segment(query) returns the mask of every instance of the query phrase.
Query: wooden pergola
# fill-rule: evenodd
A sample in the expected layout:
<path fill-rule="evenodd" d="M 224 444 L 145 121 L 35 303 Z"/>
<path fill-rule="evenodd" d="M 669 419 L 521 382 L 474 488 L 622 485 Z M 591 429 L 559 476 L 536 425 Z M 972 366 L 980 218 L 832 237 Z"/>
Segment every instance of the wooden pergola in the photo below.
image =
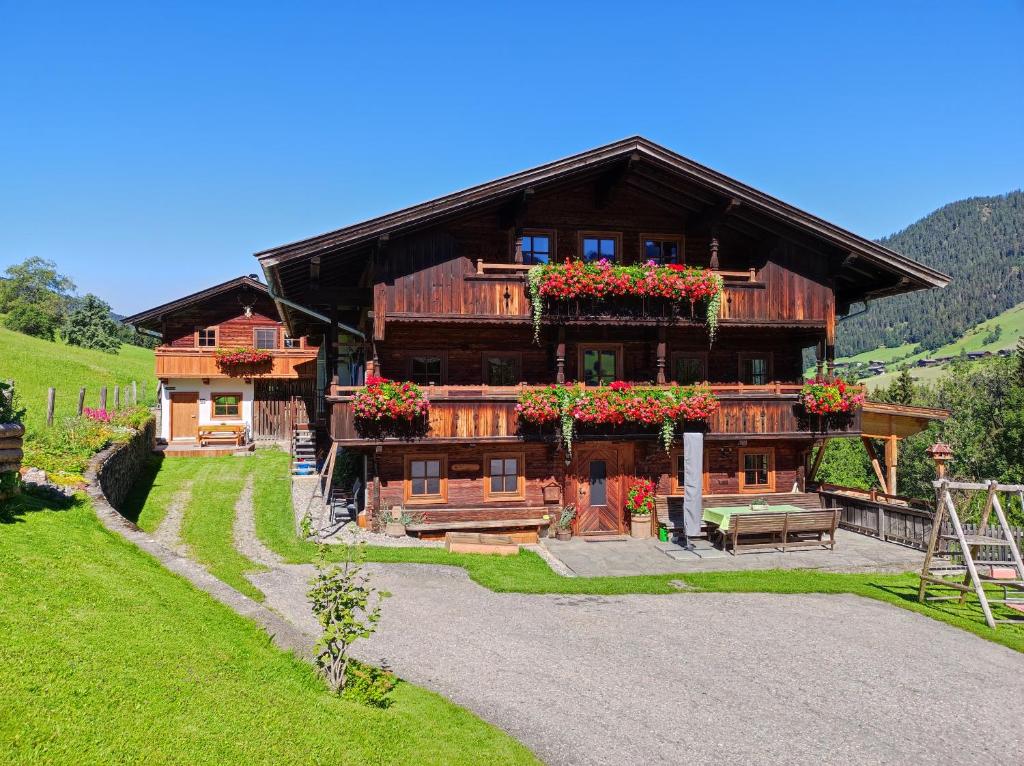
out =
<path fill-rule="evenodd" d="M 942 409 L 868 401 L 864 403 L 861 415 L 861 440 L 870 459 L 876 477 L 883 493 L 896 494 L 898 471 L 898 445 L 900 440 L 924 431 L 932 421 L 944 421 L 951 413 Z M 822 442 L 809 474 L 809 480 L 813 480 L 821 461 L 828 438 Z M 874 444 L 874 440 L 884 441 L 884 459 L 885 471 Z"/>

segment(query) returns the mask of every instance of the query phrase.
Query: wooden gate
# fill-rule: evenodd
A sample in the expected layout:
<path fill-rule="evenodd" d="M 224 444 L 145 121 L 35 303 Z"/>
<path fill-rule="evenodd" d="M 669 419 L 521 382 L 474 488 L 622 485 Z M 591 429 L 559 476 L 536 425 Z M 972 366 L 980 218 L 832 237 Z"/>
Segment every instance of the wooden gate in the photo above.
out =
<path fill-rule="evenodd" d="M 252 429 L 254 440 L 290 440 L 295 423 L 312 423 L 315 393 L 315 380 L 311 378 L 294 380 L 257 379 L 254 383 L 253 424 Z"/>

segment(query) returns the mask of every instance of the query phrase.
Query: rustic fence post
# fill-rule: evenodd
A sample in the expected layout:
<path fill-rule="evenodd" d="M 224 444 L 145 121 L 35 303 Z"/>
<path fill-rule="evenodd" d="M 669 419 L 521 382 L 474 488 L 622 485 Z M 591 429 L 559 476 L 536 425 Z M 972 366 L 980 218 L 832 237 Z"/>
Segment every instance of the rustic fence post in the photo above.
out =
<path fill-rule="evenodd" d="M 46 418 L 47 426 L 52 426 L 54 418 L 55 398 L 55 393 L 56 389 L 53 387 L 49 387 L 47 397 L 47 414 Z"/>
<path fill-rule="evenodd" d="M 137 407 L 138 402 L 138 398 L 137 383 L 133 379 L 131 386 L 132 395 L 131 393 L 132 400 L 132 405 Z"/>
<path fill-rule="evenodd" d="M 77 415 L 80 416 L 83 414 L 84 409 L 84 405 L 86 394 L 86 387 L 80 387 L 78 399 L 77 410 Z"/>
<path fill-rule="evenodd" d="M 120 409 L 120 385 L 114 385 L 114 406 L 115 410 Z"/>
<path fill-rule="evenodd" d="M 106 410 L 107 400 L 107 386 L 100 387 L 99 409 Z"/>

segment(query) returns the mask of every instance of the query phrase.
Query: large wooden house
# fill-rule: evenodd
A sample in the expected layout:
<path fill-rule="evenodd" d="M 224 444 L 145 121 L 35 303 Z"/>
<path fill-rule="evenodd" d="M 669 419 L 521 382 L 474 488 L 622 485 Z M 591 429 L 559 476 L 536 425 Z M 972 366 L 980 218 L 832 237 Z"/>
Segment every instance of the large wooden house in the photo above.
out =
<path fill-rule="evenodd" d="M 266 286 L 253 275 L 240 277 L 126 318 L 125 322 L 162 339 L 155 350 L 156 376 L 160 381 L 160 440 L 187 453 L 193 451 L 204 428 L 221 427 L 220 436 L 237 432 L 243 445 L 258 440 L 288 441 L 296 424 L 313 422 L 316 403 L 317 358 L 320 351 L 318 337 L 289 335 Z M 246 355 L 264 357 L 259 361 L 246 361 Z"/>
<path fill-rule="evenodd" d="M 325 335 L 325 423 L 332 444 L 364 456 L 365 507 L 399 506 L 421 514 L 426 525 L 517 529 L 574 502 L 578 535 L 623 532 L 626 484 L 635 477 L 651 477 L 664 498 L 684 497 L 687 474 L 699 471 L 705 504 L 741 495 L 801 492 L 806 487 L 810 449 L 824 438 L 861 434 L 861 412 L 840 421 L 809 417 L 799 402 L 806 350 L 813 350 L 821 375 L 831 374 L 837 320 L 865 300 L 947 285 L 947 276 L 637 136 L 341 229 L 257 254 L 287 332 L 293 337 Z M 525 390 L 576 381 L 593 391 L 619 380 L 653 387 L 707 382 L 719 405 L 703 422 L 681 424 L 667 450 L 656 428 L 633 424 L 578 429 L 570 449 L 560 428 L 527 423 L 517 408 Z M 713 274 L 722 280 L 713 319 L 718 331 L 712 342 L 705 300 L 695 303 L 631 297 L 543 299 L 534 307 L 529 271 L 534 265 L 603 261 L 613 264 L 677 265 L 680 273 Z M 425 423 L 407 434 L 362 427 L 353 402 L 368 375 L 421 385 L 430 406 Z"/>

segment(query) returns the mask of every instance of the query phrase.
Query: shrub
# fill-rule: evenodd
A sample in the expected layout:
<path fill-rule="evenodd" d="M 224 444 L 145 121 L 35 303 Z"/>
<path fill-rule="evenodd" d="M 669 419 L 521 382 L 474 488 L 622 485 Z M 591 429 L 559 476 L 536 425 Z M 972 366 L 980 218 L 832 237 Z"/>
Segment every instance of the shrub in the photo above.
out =
<path fill-rule="evenodd" d="M 87 294 L 70 313 L 65 322 L 63 332 L 66 342 L 70 345 L 99 350 L 108 353 L 118 353 L 121 344 L 120 329 L 117 322 L 112 318 L 109 305 L 93 294 Z"/>
<path fill-rule="evenodd" d="M 3 322 L 7 328 L 17 332 L 51 341 L 54 340 L 56 331 L 60 323 L 60 316 L 43 306 L 16 300 Z"/>
<path fill-rule="evenodd" d="M 370 637 L 375 631 L 380 618 L 382 600 L 391 594 L 371 588 L 369 575 L 364 572 L 365 555 L 361 547 L 357 545 L 355 557 L 338 565 L 328 565 L 326 559 L 326 545 L 320 545 L 316 566 L 317 572 L 308 595 L 314 613 L 323 631 L 315 646 L 315 663 L 333 692 L 341 695 L 350 679 L 349 668 L 352 661 L 349 651 L 356 640 Z M 361 684 L 374 688 L 378 685 L 364 679 Z"/>
<path fill-rule="evenodd" d="M 627 493 L 626 509 L 632 515 L 649 515 L 655 511 L 655 494 L 656 490 L 654 482 L 646 479 L 636 478 L 630 484 Z"/>
<path fill-rule="evenodd" d="M 14 387 L 10 383 L 0 382 L 0 423 L 21 423 L 25 414 L 25 409 L 20 406 L 18 394 Z"/>
<path fill-rule="evenodd" d="M 394 690 L 398 680 L 391 672 L 353 660 L 347 667 L 347 678 L 342 697 L 372 707 L 384 709 L 391 705 L 390 693 Z"/>

